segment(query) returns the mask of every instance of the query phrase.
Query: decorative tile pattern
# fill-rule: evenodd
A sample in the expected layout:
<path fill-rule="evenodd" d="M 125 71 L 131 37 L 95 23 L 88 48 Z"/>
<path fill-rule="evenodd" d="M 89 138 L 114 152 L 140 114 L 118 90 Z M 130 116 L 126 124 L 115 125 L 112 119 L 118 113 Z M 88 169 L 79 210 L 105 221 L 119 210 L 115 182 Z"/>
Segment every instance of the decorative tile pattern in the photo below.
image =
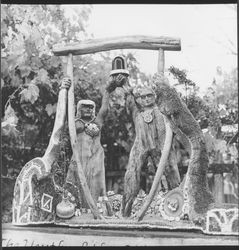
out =
<path fill-rule="evenodd" d="M 47 194 L 43 193 L 41 201 L 41 209 L 48 212 L 52 212 L 52 205 L 53 197 Z"/>
<path fill-rule="evenodd" d="M 218 234 L 223 235 L 221 234 L 228 235 L 239 235 L 239 229 L 238 212 L 238 208 L 227 209 L 223 208 L 216 208 L 218 209 L 213 209 L 208 211 L 206 217 L 206 226 L 205 233 L 210 234 Z"/>

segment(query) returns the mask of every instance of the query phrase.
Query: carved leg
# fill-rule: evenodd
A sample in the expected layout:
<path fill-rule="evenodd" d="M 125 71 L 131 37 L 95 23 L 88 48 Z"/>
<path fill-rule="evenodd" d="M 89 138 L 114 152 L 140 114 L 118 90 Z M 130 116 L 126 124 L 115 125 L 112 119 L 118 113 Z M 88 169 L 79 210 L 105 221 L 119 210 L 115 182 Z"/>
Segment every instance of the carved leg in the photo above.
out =
<path fill-rule="evenodd" d="M 171 129 L 170 126 L 168 119 L 164 116 L 164 119 L 166 131 L 165 140 L 160 161 L 158 165 L 157 169 L 152 186 L 150 191 L 143 205 L 138 214 L 138 220 L 142 220 L 155 195 L 158 189 L 161 178 L 163 173 L 165 169 L 165 166 L 167 163 L 168 158 L 172 143 L 172 134 L 173 134 Z"/>
<path fill-rule="evenodd" d="M 144 151 L 142 146 L 140 142 L 136 140 L 131 150 L 128 164 L 126 173 L 124 179 L 124 191 L 122 203 L 122 213 L 124 217 L 128 217 L 130 216 L 132 207 L 134 200 L 138 193 L 140 188 L 140 177 L 141 169 L 147 158 L 148 154 L 148 153 Z"/>
<path fill-rule="evenodd" d="M 84 194 L 82 190 L 81 184 L 77 174 L 77 166 L 75 161 L 73 160 L 72 160 L 69 165 L 65 183 L 64 187 L 68 192 L 72 193 L 76 200 L 77 207 L 79 208 L 83 207 L 84 208 L 89 208 L 89 207 L 85 198 Z"/>

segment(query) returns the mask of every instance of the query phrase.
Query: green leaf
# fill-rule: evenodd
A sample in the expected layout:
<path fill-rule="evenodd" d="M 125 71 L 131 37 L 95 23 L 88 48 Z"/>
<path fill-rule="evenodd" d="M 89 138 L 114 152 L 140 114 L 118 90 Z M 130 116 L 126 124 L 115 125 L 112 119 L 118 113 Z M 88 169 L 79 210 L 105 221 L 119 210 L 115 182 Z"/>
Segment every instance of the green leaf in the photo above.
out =
<path fill-rule="evenodd" d="M 220 117 L 223 117 L 227 115 L 229 113 L 224 109 L 222 109 L 219 111 Z"/>
<path fill-rule="evenodd" d="M 56 108 L 57 104 L 51 105 L 53 104 L 47 104 L 45 109 L 48 115 L 49 116 L 50 116 L 56 112 Z"/>
<path fill-rule="evenodd" d="M 16 128 L 18 120 L 18 119 L 13 108 L 12 108 L 10 104 L 6 107 L 5 114 L 2 122 L 1 123 L 2 131 L 3 135 L 7 135 L 8 136 L 10 135 L 17 136 L 19 132 Z"/>
<path fill-rule="evenodd" d="M 7 125 L 15 127 L 17 125 L 18 119 L 15 113 L 15 112 L 11 106 L 12 105 L 8 105 L 7 109 L 5 110 L 5 114 L 2 124 L 3 127 L 9 126 Z"/>
<path fill-rule="evenodd" d="M 15 27 L 19 32 L 20 33 L 23 35 L 24 35 L 25 39 L 28 39 L 31 33 L 30 31 L 29 33 L 30 27 L 26 22 L 24 22 L 20 24 L 16 24 Z"/>
<path fill-rule="evenodd" d="M 30 74 L 31 70 L 31 67 L 28 65 L 24 65 L 26 64 L 22 65 L 18 67 L 21 72 L 21 77 L 26 77 Z"/>
<path fill-rule="evenodd" d="M 39 89 L 35 84 L 31 83 L 30 83 L 27 88 L 23 89 L 20 93 L 21 98 L 20 101 L 21 102 L 25 102 L 23 101 L 30 102 L 33 104 L 38 98 L 39 94 Z"/>
<path fill-rule="evenodd" d="M 16 125 L 13 124 L 8 122 L 8 120 L 5 121 L 1 123 L 2 135 L 8 136 L 12 136 L 17 137 L 19 135 L 19 131 L 16 129 Z"/>
<path fill-rule="evenodd" d="M 48 72 L 44 69 L 40 69 L 40 71 L 38 73 L 38 78 L 41 82 L 46 83 L 47 83 L 49 79 L 48 74 Z"/>
<path fill-rule="evenodd" d="M 58 67 L 61 62 L 59 59 L 59 57 L 54 56 L 52 57 L 51 58 L 51 66 L 54 67 Z"/>
<path fill-rule="evenodd" d="M 11 82 L 12 86 L 16 87 L 20 87 L 18 86 L 21 85 L 22 81 L 19 77 L 18 75 L 13 75 L 12 77 L 12 81 Z"/>
<path fill-rule="evenodd" d="M 31 61 L 32 61 L 31 65 L 33 70 L 34 71 L 38 73 L 39 72 L 39 68 L 43 66 L 42 65 L 40 58 L 39 60 L 39 57 L 32 57 Z"/>

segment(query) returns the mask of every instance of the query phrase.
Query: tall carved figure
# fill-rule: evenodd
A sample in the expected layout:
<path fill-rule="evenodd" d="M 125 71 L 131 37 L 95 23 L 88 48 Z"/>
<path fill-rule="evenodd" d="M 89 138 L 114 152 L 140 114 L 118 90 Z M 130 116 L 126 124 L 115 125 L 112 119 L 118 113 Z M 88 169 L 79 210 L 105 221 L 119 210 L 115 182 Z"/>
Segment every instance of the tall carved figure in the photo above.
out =
<path fill-rule="evenodd" d="M 78 145 L 78 151 L 80 155 L 80 159 L 81 163 L 86 179 L 89 188 L 93 199 L 97 203 L 99 196 L 106 196 L 105 174 L 104 161 L 104 151 L 100 141 L 101 135 L 101 130 L 103 123 L 108 111 L 110 93 L 117 87 L 115 83 L 115 78 L 111 76 L 108 84 L 104 92 L 101 107 L 97 115 L 95 113 L 95 103 L 91 100 L 80 100 L 77 105 L 77 112 L 75 121 Z M 80 193 L 81 200 L 80 202 L 82 207 L 88 208 L 87 201 L 82 190 L 81 184 L 77 174 L 77 165 L 75 159 L 73 155 L 68 171 L 66 179 L 66 188 L 71 188 L 71 186 L 77 188 Z"/>
<path fill-rule="evenodd" d="M 155 195 L 162 175 L 164 171 L 171 148 L 172 140 L 172 131 L 182 138 L 186 138 L 185 142 L 189 142 L 191 151 L 190 162 L 185 180 L 181 185 L 183 192 L 189 203 L 189 218 L 194 219 L 206 213 L 213 201 L 213 197 L 208 188 L 207 178 L 208 158 L 204 138 L 199 125 L 189 110 L 180 98 L 175 89 L 168 84 L 166 78 L 162 75 L 156 74 L 153 79 L 152 86 L 153 90 L 144 88 L 137 92 L 137 88 L 132 92 L 136 96 L 134 104 L 133 99 L 129 100 L 132 114 L 134 118 L 134 122 L 136 126 L 136 138 L 130 154 L 129 162 L 125 176 L 123 204 L 123 216 L 129 216 L 134 199 L 138 192 L 139 188 L 140 169 L 145 158 L 150 154 L 158 166 L 152 187 L 148 196 L 137 216 L 141 220 Z M 156 157 L 161 150 L 162 153 L 160 161 Z M 127 80 L 122 80 L 123 84 L 127 83 Z"/>
<path fill-rule="evenodd" d="M 124 192 L 122 204 L 122 208 L 123 216 L 130 216 L 133 202 L 139 191 L 140 185 L 141 170 L 143 166 L 147 161 L 150 156 L 156 169 L 160 159 L 165 140 L 165 126 L 164 119 L 155 102 L 156 98 L 155 93 L 151 87 L 143 87 L 141 86 L 127 92 L 126 105 L 128 111 L 131 115 L 135 126 L 136 136 L 133 146 L 130 152 L 129 160 L 124 180 Z M 169 173 L 166 177 L 171 189 L 177 187 L 180 183 L 180 177 L 176 163 L 173 159 L 174 156 L 171 150 L 169 155 L 170 163 L 166 165 Z M 125 84 L 128 80 L 121 75 L 120 81 Z"/>

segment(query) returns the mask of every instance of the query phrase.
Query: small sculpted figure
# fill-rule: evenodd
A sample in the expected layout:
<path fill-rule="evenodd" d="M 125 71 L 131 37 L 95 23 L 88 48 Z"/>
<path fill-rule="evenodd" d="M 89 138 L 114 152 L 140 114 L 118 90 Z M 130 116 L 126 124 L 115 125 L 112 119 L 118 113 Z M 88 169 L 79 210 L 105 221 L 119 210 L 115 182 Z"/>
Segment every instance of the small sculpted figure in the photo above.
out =
<path fill-rule="evenodd" d="M 126 99 L 126 106 L 128 111 L 131 115 L 135 126 L 136 136 L 134 143 L 131 149 L 124 181 L 124 192 L 122 204 L 122 210 L 123 216 L 130 216 L 133 203 L 140 189 L 140 177 L 142 168 L 147 161 L 148 157 L 151 157 L 154 167 L 156 168 L 159 162 L 161 156 L 161 152 L 164 145 L 165 137 L 165 128 L 163 116 L 156 105 L 156 95 L 152 88 L 148 86 L 137 87 L 133 90 L 130 90 Z M 167 166 L 165 174 L 171 190 L 180 184 L 180 177 L 175 159 L 171 151 L 169 158 L 170 165 Z M 126 84 L 127 80 L 122 74 L 118 79 L 122 84 Z"/>
<path fill-rule="evenodd" d="M 105 174 L 104 161 L 104 151 L 100 141 L 101 135 L 101 130 L 103 123 L 108 111 L 110 93 L 115 90 L 116 86 L 115 79 L 116 78 L 110 77 L 110 80 L 104 92 L 101 107 L 97 115 L 95 113 L 95 103 L 91 100 L 80 100 L 77 105 L 77 111 L 75 120 L 78 144 L 78 149 L 80 153 L 81 157 L 81 162 L 88 186 L 95 203 L 98 203 L 98 198 L 102 196 L 106 196 Z M 83 194 L 79 196 L 83 199 L 80 201 L 82 207 L 88 208 L 86 200 L 82 191 L 81 185 L 76 173 L 77 169 L 77 165 L 73 155 L 70 165 L 68 169 L 66 180 L 66 186 L 70 186 L 69 185 L 77 187 L 78 191 Z"/>

